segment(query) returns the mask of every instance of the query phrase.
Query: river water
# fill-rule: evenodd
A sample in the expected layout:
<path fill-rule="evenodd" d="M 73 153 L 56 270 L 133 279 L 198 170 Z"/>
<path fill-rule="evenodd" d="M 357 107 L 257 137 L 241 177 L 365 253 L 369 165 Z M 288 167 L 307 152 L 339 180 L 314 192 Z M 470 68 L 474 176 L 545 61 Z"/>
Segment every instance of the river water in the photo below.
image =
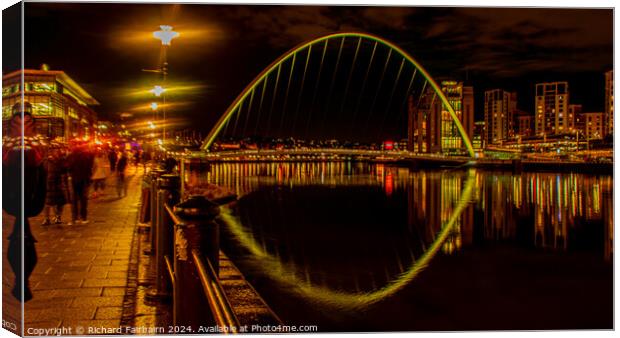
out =
<path fill-rule="evenodd" d="M 239 195 L 239 201 L 222 211 L 222 247 L 272 308 L 286 324 L 317 325 L 320 331 L 400 331 L 423 330 L 613 328 L 613 177 L 570 173 L 513 173 L 466 170 L 413 170 L 403 167 L 357 162 L 311 162 L 307 163 L 218 163 L 205 170 L 188 170 L 186 178 L 190 186 L 207 182 L 221 186 Z"/>

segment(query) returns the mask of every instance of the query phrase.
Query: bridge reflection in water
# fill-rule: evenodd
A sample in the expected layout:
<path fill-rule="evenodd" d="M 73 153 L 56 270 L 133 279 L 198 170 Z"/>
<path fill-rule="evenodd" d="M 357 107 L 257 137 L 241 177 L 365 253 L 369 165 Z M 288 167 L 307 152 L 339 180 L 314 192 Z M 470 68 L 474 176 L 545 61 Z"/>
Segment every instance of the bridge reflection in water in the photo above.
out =
<path fill-rule="evenodd" d="M 315 162 L 309 163 L 214 163 L 208 172 L 188 171 L 186 179 L 190 186 L 203 182 L 224 186 L 241 196 L 239 202 L 224 212 L 223 246 L 284 320 L 312 324 L 321 323 L 324 330 L 450 329 L 483 328 L 545 328 L 546 322 L 524 321 L 497 326 L 497 322 L 484 326 L 451 322 L 449 313 L 465 306 L 453 298 L 452 310 L 441 309 L 442 297 L 450 297 L 450 289 L 458 290 L 469 284 L 469 291 L 480 296 L 481 307 L 487 309 L 498 302 L 531 304 L 555 312 L 561 322 L 552 328 L 569 328 L 593 325 L 595 329 L 605 327 L 607 302 L 601 294 L 612 294 L 611 265 L 613 238 L 613 177 L 574 174 L 524 173 L 520 175 L 474 171 L 412 171 L 405 168 L 358 162 Z M 582 287 L 592 286 L 592 294 L 579 297 L 568 306 L 543 301 L 537 293 L 555 301 L 570 296 L 560 294 L 567 288 L 566 277 L 579 279 Z M 492 292 L 484 295 L 494 274 L 504 275 L 506 292 L 514 288 L 516 295 L 498 297 Z M 601 315 L 596 318 L 580 317 L 569 321 L 571 309 L 599 307 Z M 434 309 L 436 316 L 423 322 L 412 321 L 410 316 L 415 314 L 422 318 L 417 307 Z M 423 302 L 416 292 L 424 294 L 432 300 L 431 304 Z M 462 263 L 446 271 L 451 259 Z M 493 267 L 487 270 L 478 268 L 478 264 Z M 506 268 L 502 261 L 510 262 L 512 268 Z M 538 289 L 523 292 L 530 287 Z M 460 314 L 461 319 L 471 315 Z"/>

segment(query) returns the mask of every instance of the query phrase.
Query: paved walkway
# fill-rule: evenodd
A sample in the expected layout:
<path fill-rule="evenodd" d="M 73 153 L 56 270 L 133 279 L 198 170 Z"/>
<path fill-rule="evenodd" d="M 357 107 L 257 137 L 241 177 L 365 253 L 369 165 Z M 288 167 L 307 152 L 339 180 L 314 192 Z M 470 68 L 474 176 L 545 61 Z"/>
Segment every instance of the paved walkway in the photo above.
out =
<path fill-rule="evenodd" d="M 25 323 L 27 336 L 29 328 L 41 329 L 57 328 L 72 329 L 62 334 L 89 334 L 88 327 L 101 327 L 110 328 L 119 327 L 123 313 L 132 241 L 135 233 L 140 193 L 142 170 L 128 167 L 128 193 L 126 197 L 117 198 L 113 178 L 109 179 L 108 185 L 103 196 L 89 201 L 89 223 L 85 225 L 59 225 L 41 226 L 42 216 L 31 218 L 32 230 L 37 241 L 38 262 L 30 279 L 30 283 L 34 298 L 25 304 Z M 13 223 L 13 217 L 3 213 L 3 311 L 6 318 L 13 314 L 19 314 L 20 303 L 10 294 L 13 284 L 13 274 L 6 259 L 7 237 L 11 231 Z M 64 222 L 70 219 L 70 207 L 66 204 L 63 217 Z"/>

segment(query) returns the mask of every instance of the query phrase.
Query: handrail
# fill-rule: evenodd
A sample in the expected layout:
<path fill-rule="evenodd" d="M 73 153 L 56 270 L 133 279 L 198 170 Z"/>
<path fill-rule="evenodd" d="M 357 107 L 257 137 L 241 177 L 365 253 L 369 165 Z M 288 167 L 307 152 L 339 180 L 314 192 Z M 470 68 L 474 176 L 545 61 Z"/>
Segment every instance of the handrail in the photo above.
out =
<path fill-rule="evenodd" d="M 164 207 L 167 213 L 171 219 L 173 224 L 178 225 L 176 224 L 181 224 L 183 223 L 181 219 L 175 214 L 170 206 L 166 203 L 165 202 Z"/>
<path fill-rule="evenodd" d="M 239 326 L 239 322 L 233 311 L 231 306 L 226 297 L 217 278 L 214 270 L 209 260 L 203 260 L 199 251 L 195 249 L 192 249 L 192 256 L 196 265 L 204 292 L 214 316 L 217 325 L 229 329 L 223 332 L 236 334 Z"/>
<path fill-rule="evenodd" d="M 164 256 L 164 258 L 169 277 L 172 285 L 174 286 L 176 283 L 176 278 L 175 278 L 173 265 L 170 260 L 168 256 Z"/>

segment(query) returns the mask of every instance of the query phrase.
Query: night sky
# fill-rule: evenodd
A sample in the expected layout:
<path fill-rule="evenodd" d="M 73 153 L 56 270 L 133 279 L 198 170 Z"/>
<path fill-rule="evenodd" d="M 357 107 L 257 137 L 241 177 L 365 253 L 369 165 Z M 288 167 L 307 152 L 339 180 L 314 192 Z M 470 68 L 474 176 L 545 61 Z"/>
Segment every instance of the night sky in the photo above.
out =
<path fill-rule="evenodd" d="M 45 62 L 53 69 L 64 70 L 102 104 L 95 108 L 101 119 L 117 119 L 120 112 L 135 111 L 136 107 L 150 102 L 148 98 L 135 93 L 157 83 L 157 76 L 140 70 L 157 67 L 160 46 L 150 34 L 162 23 L 170 24 L 182 35 L 173 41 L 168 56 L 171 83 L 181 84 L 189 90 L 169 99 L 177 104 L 171 111 L 192 121 L 192 127 L 206 132 L 243 88 L 265 67 L 282 54 L 303 41 L 328 33 L 342 31 L 360 31 L 375 34 L 392 41 L 413 55 L 436 79 L 453 78 L 473 83 L 476 94 L 476 118 L 483 119 L 482 95 L 485 89 L 500 88 L 518 91 L 520 109 L 532 113 L 534 85 L 538 81 L 570 81 L 571 103 L 583 103 L 585 111 L 603 111 L 604 93 L 604 72 L 613 66 L 613 11 L 604 9 L 504 9 L 464 8 L 375 7 L 269 6 L 118 4 L 71 4 L 25 3 L 25 68 L 37 68 Z M 3 73 L 19 69 L 19 60 L 4 59 Z"/>

